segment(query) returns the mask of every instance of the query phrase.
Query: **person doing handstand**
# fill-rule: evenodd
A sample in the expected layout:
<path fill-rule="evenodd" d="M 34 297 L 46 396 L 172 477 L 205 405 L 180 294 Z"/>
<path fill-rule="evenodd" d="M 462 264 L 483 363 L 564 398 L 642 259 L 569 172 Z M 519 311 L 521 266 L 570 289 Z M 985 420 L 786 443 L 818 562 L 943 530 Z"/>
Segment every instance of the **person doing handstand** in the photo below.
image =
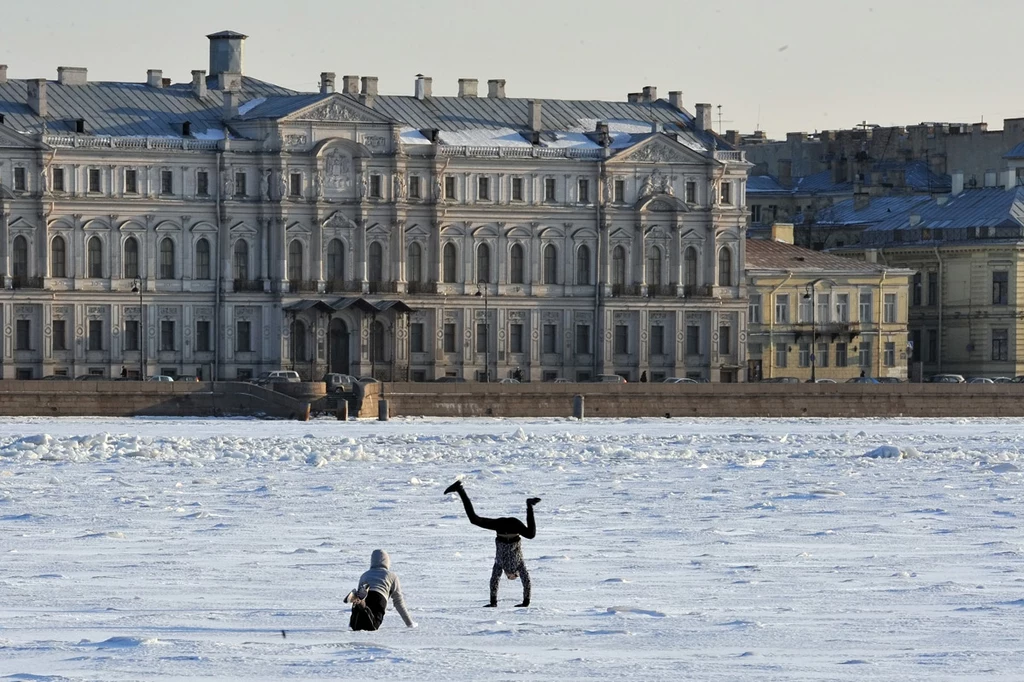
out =
<path fill-rule="evenodd" d="M 499 582 L 503 571 L 510 580 L 520 578 L 523 588 L 523 601 L 516 607 L 529 607 L 531 599 L 531 580 L 523 559 L 520 538 L 533 539 L 537 533 L 533 507 L 540 502 L 540 498 L 527 498 L 527 521 L 526 525 L 516 518 L 506 517 L 493 519 L 477 515 L 461 481 L 457 481 L 444 490 L 445 495 L 454 492 L 458 494 L 462 501 L 468 518 L 472 525 L 496 532 L 496 553 L 490 581 L 490 602 L 484 606 L 496 607 Z"/>

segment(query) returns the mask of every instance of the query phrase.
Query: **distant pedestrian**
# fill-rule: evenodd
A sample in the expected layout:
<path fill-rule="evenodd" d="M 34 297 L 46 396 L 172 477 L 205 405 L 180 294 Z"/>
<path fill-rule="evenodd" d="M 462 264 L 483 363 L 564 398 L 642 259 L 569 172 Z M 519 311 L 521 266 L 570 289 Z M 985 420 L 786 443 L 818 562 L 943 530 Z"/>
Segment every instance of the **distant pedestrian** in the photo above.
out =
<path fill-rule="evenodd" d="M 862 378 L 866 377 L 866 374 L 864 370 L 862 370 L 859 376 Z"/>
<path fill-rule="evenodd" d="M 646 370 L 641 373 L 640 379 L 640 383 L 647 383 L 648 379 Z"/>
<path fill-rule="evenodd" d="M 121 378 L 126 378 L 128 374 L 127 370 L 125 366 L 122 366 L 120 373 Z"/>
<path fill-rule="evenodd" d="M 389 597 L 393 602 L 396 610 L 402 618 L 407 627 L 416 627 L 406 608 L 398 577 L 390 568 L 390 558 L 386 551 L 378 549 L 371 554 L 371 568 L 360 576 L 358 589 L 352 591 L 344 598 L 344 602 L 353 605 L 349 624 L 352 630 L 375 631 L 381 626 Z"/>

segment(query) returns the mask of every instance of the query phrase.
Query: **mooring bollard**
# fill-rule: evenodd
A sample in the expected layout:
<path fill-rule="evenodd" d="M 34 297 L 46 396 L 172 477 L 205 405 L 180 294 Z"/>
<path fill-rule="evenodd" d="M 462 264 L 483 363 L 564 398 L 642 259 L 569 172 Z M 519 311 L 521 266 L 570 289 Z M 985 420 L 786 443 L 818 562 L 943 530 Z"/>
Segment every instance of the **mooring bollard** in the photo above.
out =
<path fill-rule="evenodd" d="M 576 394 L 573 398 L 573 417 L 579 420 L 584 420 L 584 413 L 585 399 L 583 395 Z"/>
<path fill-rule="evenodd" d="M 379 399 L 378 402 L 378 421 L 389 421 L 389 405 L 387 399 Z"/>
<path fill-rule="evenodd" d="M 343 400 L 339 405 L 336 411 L 336 416 L 337 420 L 344 421 L 348 421 L 348 404 L 347 400 Z"/>

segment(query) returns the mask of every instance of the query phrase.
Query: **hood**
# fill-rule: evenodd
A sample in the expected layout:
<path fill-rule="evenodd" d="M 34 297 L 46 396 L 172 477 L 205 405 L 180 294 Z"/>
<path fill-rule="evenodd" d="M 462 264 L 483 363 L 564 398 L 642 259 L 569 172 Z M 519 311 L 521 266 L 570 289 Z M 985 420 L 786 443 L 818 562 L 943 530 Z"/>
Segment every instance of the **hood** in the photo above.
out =
<path fill-rule="evenodd" d="M 390 559 L 388 553 L 380 548 L 372 552 L 371 559 L 371 568 L 379 568 L 390 569 Z"/>

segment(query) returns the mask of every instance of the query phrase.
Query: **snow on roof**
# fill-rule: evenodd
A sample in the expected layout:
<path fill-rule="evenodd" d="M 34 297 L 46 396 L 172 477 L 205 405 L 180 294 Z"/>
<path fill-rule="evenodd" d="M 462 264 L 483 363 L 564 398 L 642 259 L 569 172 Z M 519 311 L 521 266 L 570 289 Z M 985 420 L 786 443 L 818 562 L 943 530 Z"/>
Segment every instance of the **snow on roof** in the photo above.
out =
<path fill-rule="evenodd" d="M 252 99 L 239 106 L 238 111 L 238 116 L 243 116 L 253 109 L 266 101 L 266 97 L 258 97 L 253 99 Z"/>

